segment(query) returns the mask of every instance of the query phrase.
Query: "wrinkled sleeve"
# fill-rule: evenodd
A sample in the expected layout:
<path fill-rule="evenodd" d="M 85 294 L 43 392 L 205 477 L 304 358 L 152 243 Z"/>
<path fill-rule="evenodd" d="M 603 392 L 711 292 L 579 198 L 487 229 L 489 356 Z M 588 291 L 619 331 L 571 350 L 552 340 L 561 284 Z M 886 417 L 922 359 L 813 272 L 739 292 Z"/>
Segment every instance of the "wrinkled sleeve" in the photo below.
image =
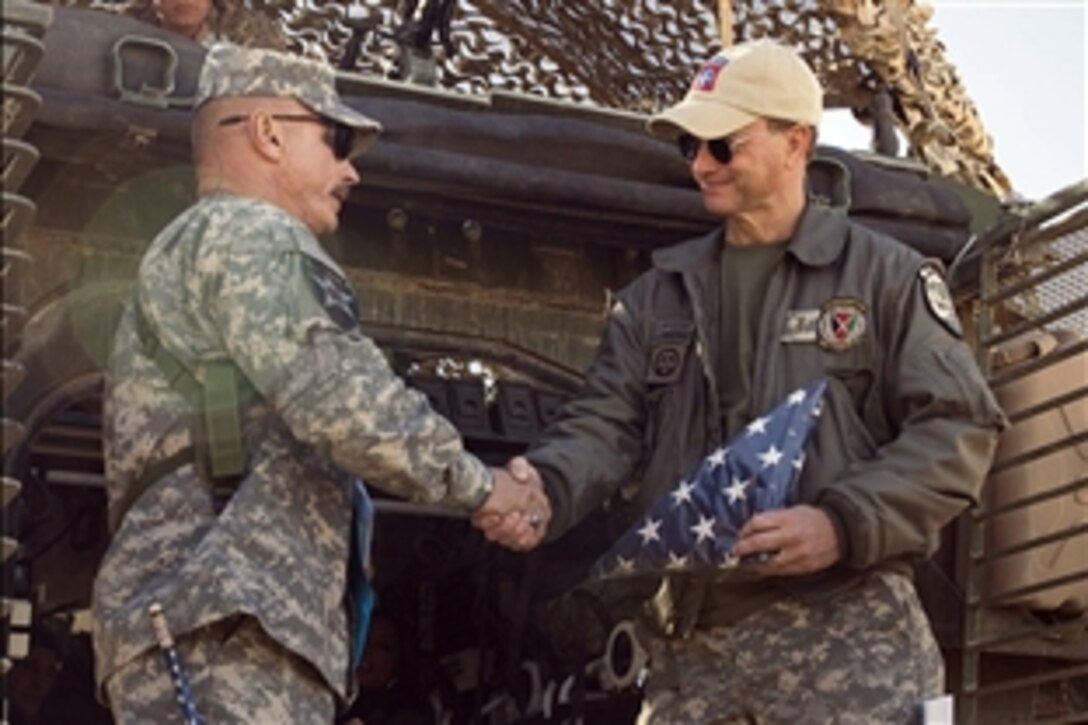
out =
<path fill-rule="evenodd" d="M 847 536 L 848 565 L 865 569 L 895 556 L 930 556 L 938 547 L 940 529 L 970 505 L 976 504 L 996 447 L 997 437 L 1006 420 L 983 378 L 968 347 L 936 318 L 925 302 L 924 283 L 918 277 L 905 285 L 888 318 L 895 332 L 885 363 L 886 385 L 882 402 L 898 425 L 898 434 L 873 456 L 851 464 L 837 482 L 822 493 L 819 503 L 832 511 Z"/>
<path fill-rule="evenodd" d="M 547 538 L 555 539 L 599 506 L 629 477 L 641 457 L 645 419 L 644 385 L 646 364 L 641 328 L 631 306 L 636 296 L 630 288 L 620 294 L 607 319 L 594 362 L 586 373 L 583 389 L 576 398 L 564 405 L 557 419 L 525 455 L 541 473 L 554 512 Z"/>
<path fill-rule="evenodd" d="M 307 256 L 289 243 L 277 243 L 271 229 L 261 245 L 248 245 L 241 239 L 228 251 L 208 255 L 201 271 L 202 305 L 229 355 L 259 391 L 274 406 L 296 438 L 311 445 L 342 468 L 391 493 L 416 501 L 473 509 L 482 504 L 490 488 L 491 474 L 479 460 L 465 451 L 459 433 L 450 422 L 433 411 L 424 395 L 406 387 L 371 340 L 355 329 L 341 329 L 318 300 L 308 278 Z"/>

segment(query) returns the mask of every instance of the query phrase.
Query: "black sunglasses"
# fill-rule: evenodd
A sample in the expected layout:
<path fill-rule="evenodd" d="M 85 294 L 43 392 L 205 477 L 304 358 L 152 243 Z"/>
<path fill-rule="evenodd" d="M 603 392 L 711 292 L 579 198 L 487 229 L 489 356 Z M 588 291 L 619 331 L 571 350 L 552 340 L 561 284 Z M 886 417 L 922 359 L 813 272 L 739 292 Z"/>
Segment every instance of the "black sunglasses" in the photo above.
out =
<path fill-rule="evenodd" d="M 732 161 L 735 148 L 748 140 L 748 136 L 712 139 L 705 142 L 712 157 L 720 164 L 727 165 Z M 689 164 L 694 161 L 704 140 L 693 135 L 685 133 L 678 137 L 677 142 L 681 155 Z"/>
<path fill-rule="evenodd" d="M 342 161 L 348 159 L 354 147 L 355 135 L 355 129 L 343 123 L 317 115 L 303 114 L 271 114 L 271 118 L 282 121 L 307 122 L 313 122 L 320 123 L 326 127 L 327 131 L 325 139 L 332 150 L 335 158 Z M 226 126 L 245 122 L 251 115 L 234 115 L 225 117 L 219 121 L 219 126 Z"/>

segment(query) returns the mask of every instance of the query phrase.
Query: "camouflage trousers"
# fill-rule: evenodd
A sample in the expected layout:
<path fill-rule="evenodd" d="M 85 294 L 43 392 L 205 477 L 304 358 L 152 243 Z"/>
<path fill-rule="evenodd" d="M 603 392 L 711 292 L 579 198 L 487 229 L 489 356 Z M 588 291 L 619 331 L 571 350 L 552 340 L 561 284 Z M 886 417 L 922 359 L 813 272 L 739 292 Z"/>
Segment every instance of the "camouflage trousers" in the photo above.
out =
<path fill-rule="evenodd" d="M 906 576 L 885 572 L 872 574 L 859 586 L 816 605 L 807 605 L 793 598 L 782 600 L 729 626 L 695 631 L 688 639 L 649 638 L 651 669 L 639 725 L 688 725 L 903 724 L 920 722 L 921 703 L 943 692 L 943 660 L 912 583 Z"/>
<path fill-rule="evenodd" d="M 196 711 L 207 725 L 226 723 L 297 724 L 326 725 L 334 720 L 335 697 L 315 668 L 267 636 L 255 618 L 244 616 L 235 616 L 181 636 L 176 641 L 179 657 L 188 675 Z M 154 649 L 122 667 L 107 680 L 105 685 L 114 719 L 122 725 L 184 723 L 181 711 L 163 656 Z"/>

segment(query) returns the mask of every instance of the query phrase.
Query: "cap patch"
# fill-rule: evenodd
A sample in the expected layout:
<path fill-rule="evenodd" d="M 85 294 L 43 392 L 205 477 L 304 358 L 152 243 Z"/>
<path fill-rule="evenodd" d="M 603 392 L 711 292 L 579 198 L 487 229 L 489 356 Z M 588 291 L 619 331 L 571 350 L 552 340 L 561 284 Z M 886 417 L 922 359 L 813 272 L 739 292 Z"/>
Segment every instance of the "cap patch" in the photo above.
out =
<path fill-rule="evenodd" d="M 719 55 L 712 58 L 704 64 L 695 77 L 691 89 L 703 92 L 709 92 L 713 90 L 717 81 L 719 75 L 722 70 L 729 62 L 725 56 Z"/>
<path fill-rule="evenodd" d="M 817 325 L 819 343 L 822 347 L 837 352 L 845 351 L 859 342 L 867 329 L 866 306 L 862 301 L 854 298 L 833 298 L 823 305 Z"/>

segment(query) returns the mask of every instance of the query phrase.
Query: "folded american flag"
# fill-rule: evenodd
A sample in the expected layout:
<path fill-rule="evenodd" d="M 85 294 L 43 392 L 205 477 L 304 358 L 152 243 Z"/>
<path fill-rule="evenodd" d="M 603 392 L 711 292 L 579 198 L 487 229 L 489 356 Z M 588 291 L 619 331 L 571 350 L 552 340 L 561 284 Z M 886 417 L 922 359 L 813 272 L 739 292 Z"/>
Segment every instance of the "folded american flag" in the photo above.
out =
<path fill-rule="evenodd" d="M 738 563 L 731 550 L 744 523 L 755 513 L 787 506 L 791 503 L 794 487 L 804 463 L 804 451 L 821 410 L 827 382 L 822 379 L 792 393 L 769 413 L 753 421 L 741 432 L 702 460 L 675 488 L 662 498 L 595 563 L 592 573 L 600 578 L 669 571 L 692 571 L 731 568 Z"/>

